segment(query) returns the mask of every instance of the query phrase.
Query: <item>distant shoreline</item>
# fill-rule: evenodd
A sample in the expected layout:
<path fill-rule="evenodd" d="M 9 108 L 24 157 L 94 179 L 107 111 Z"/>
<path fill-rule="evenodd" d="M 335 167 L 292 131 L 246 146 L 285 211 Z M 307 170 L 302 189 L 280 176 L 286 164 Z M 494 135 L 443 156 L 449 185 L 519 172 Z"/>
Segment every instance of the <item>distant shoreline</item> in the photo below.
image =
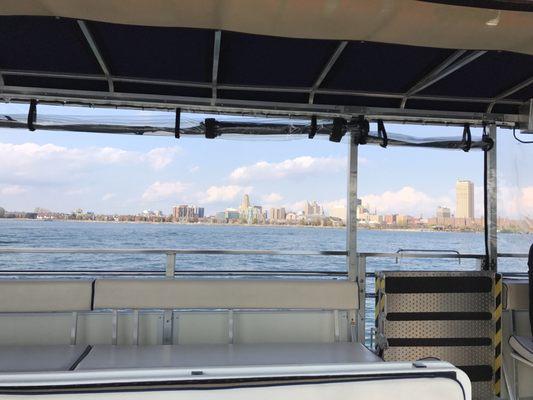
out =
<path fill-rule="evenodd" d="M 138 224 L 161 225 L 199 226 L 220 227 L 236 226 L 243 227 L 257 227 L 280 228 L 309 228 L 332 229 L 346 229 L 346 226 L 342 227 L 336 226 L 306 225 L 297 225 L 253 224 L 243 224 L 239 223 L 229 224 L 195 223 L 156 222 L 144 221 L 104 221 L 82 220 L 75 220 L 53 219 L 49 220 L 26 218 L 0 218 L 0 222 L 4 220 L 9 221 L 30 221 L 47 223 L 50 222 L 62 222 L 85 223 L 116 224 Z M 363 225 L 358 225 L 358 230 L 373 231 L 402 232 L 426 232 L 431 233 L 435 232 L 466 233 L 483 233 L 483 231 L 441 230 L 436 230 L 429 228 L 369 228 Z M 513 232 L 501 231 L 500 234 L 512 233 L 517 234 L 532 234 L 528 232 Z"/>

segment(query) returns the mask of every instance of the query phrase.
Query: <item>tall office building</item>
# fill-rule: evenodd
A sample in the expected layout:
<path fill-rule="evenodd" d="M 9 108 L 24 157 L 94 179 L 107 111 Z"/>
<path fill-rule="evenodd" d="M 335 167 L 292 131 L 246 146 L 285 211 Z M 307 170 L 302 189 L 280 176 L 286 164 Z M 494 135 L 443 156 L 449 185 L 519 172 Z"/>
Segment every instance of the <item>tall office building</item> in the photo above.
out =
<path fill-rule="evenodd" d="M 457 218 L 474 219 L 474 186 L 472 182 L 467 180 L 458 180 L 456 184 L 456 212 L 455 217 Z"/>
<path fill-rule="evenodd" d="M 251 205 L 250 202 L 250 198 L 248 194 L 244 194 L 239 210 L 239 211 L 241 214 L 241 216 L 246 216 Z"/>

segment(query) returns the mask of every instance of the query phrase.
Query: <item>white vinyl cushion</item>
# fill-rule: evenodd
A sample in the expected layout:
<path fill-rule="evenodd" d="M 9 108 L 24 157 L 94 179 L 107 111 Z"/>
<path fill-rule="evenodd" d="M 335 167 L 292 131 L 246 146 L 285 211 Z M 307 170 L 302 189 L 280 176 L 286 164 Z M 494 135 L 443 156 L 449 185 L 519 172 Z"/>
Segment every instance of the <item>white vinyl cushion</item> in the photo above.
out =
<path fill-rule="evenodd" d="M 60 280 L 38 279 L 18 279 L 16 280 L 0 280 L 0 312 L 56 312 L 79 311 L 91 310 L 92 286 L 92 281 L 86 280 Z"/>
<path fill-rule="evenodd" d="M 95 282 L 94 307 L 96 309 L 209 309 L 219 308 L 226 309 L 310 309 L 341 310 L 358 309 L 358 291 L 356 282 L 331 280 L 325 281 L 313 280 L 213 280 L 139 279 L 102 279 Z"/>
<path fill-rule="evenodd" d="M 513 350 L 528 361 L 533 363 L 533 337 L 511 336 L 509 340 L 509 344 Z"/>
<path fill-rule="evenodd" d="M 507 310 L 529 310 L 529 284 L 528 280 L 507 279 L 503 281 L 503 308 Z"/>

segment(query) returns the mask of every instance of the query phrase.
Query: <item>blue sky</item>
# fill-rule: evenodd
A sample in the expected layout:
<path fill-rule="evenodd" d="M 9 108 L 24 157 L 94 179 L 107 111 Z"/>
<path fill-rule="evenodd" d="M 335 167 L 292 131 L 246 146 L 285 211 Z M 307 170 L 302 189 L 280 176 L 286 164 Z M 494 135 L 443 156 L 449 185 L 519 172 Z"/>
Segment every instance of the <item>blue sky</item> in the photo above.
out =
<path fill-rule="evenodd" d="M 245 140 L 159 137 L 0 129 L 0 206 L 10 210 L 31 210 L 38 206 L 59 211 L 69 211 L 78 208 L 104 213 L 137 213 L 145 209 L 161 210 L 168 214 L 173 205 L 190 203 L 204 206 L 208 214 L 230 207 L 237 207 L 243 194 L 249 193 L 253 203 L 265 206 L 283 206 L 298 211 L 305 200 L 317 200 L 328 208 L 346 202 L 347 159 L 348 149 L 347 143 L 335 144 L 324 139 L 312 140 Z M 471 179 L 476 187 L 476 214 L 481 215 L 482 153 L 478 151 L 471 152 L 398 148 L 360 145 L 359 195 L 380 213 L 396 212 L 432 216 L 438 204 L 455 208 L 455 180 Z M 420 136 L 462 135 L 460 127 L 438 127 L 388 124 L 387 131 Z M 38 114 L 138 116 L 143 112 L 39 106 Z M 0 106 L 0 113 L 27 113 L 27 105 L 4 105 Z M 520 185 L 532 185 L 530 174 L 522 173 Z M 502 165 L 513 165 L 506 152 L 502 157 Z M 516 187 L 517 175 L 510 174 L 507 180 Z M 523 159 L 533 150 L 522 145 Z M 507 132 L 505 143 L 512 145 Z"/>

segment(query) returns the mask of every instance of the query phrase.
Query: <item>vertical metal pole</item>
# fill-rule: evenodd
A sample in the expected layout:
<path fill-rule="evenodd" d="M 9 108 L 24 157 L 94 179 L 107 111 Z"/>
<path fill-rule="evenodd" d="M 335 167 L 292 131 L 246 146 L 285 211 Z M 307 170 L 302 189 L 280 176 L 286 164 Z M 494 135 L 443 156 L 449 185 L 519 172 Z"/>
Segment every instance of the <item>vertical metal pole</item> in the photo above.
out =
<path fill-rule="evenodd" d="M 358 257 L 358 285 L 359 307 L 357 311 L 357 341 L 364 344 L 365 342 L 366 324 L 365 326 L 366 320 L 365 316 L 366 312 L 366 257 Z"/>
<path fill-rule="evenodd" d="M 111 344 L 113 345 L 117 345 L 118 337 L 118 310 L 114 309 L 113 311 L 112 309 L 112 333 Z"/>
<path fill-rule="evenodd" d="M 77 340 L 77 332 L 78 318 L 78 314 L 77 312 L 73 312 L 72 315 L 71 329 L 70 336 L 70 343 L 71 345 L 75 345 Z"/>
<path fill-rule="evenodd" d="M 176 253 L 167 253 L 166 258 L 166 271 L 165 275 L 170 278 L 174 278 L 175 272 Z"/>
<path fill-rule="evenodd" d="M 173 340 L 173 322 L 174 314 L 173 310 L 164 310 L 163 313 L 163 334 L 162 341 L 163 345 L 168 345 L 172 344 Z"/>
<path fill-rule="evenodd" d="M 357 193 L 358 171 L 358 133 L 352 130 L 350 138 L 349 161 L 348 186 L 348 205 L 347 209 L 348 213 L 347 220 L 348 225 L 347 230 L 348 271 L 349 279 L 358 283 L 359 292 L 356 294 L 360 299 L 356 317 L 357 331 L 357 342 L 364 343 L 365 337 L 365 293 L 366 295 L 365 263 L 359 260 L 357 252 Z"/>
<path fill-rule="evenodd" d="M 234 336 L 235 332 L 234 321 L 234 310 L 230 309 L 229 311 L 228 309 L 228 338 L 229 344 L 234 344 Z"/>
<path fill-rule="evenodd" d="M 350 139 L 349 160 L 348 185 L 347 228 L 348 274 L 350 280 L 357 281 L 358 276 L 357 271 L 357 186 L 358 164 L 358 151 L 357 136 L 352 130 Z"/>
<path fill-rule="evenodd" d="M 497 217 L 497 125 L 491 124 L 488 128 L 489 137 L 493 140 L 494 144 L 493 148 L 487 152 L 487 203 L 487 209 L 484 211 L 487 213 L 488 235 L 488 270 L 497 271 Z"/>

